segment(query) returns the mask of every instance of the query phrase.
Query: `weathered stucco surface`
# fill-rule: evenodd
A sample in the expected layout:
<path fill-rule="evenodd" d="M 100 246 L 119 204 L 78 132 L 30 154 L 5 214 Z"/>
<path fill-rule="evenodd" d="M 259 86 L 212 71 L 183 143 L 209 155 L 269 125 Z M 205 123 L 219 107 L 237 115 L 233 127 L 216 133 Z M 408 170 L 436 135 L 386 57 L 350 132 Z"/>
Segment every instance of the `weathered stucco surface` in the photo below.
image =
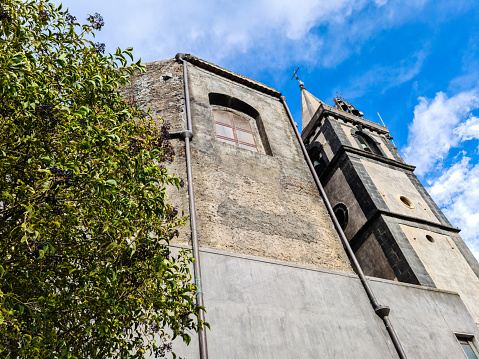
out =
<path fill-rule="evenodd" d="M 194 164 L 193 168 L 198 214 L 198 229 L 201 236 L 199 245 L 245 254 L 341 270 L 350 270 L 349 262 L 313 181 L 282 104 L 279 100 L 190 65 L 188 71 L 195 138 L 192 143 Z M 220 93 L 241 100 L 256 109 L 260 114 L 273 156 L 250 151 L 221 142 L 216 139 L 212 109 L 207 95 L 211 93 Z"/>
<path fill-rule="evenodd" d="M 329 216 L 316 188 L 282 104 L 278 99 L 188 64 L 188 73 L 194 138 L 192 142 L 192 167 L 194 182 L 198 229 L 200 245 L 245 254 L 351 272 L 350 264 Z M 130 88 L 126 90 L 127 96 L 134 96 L 137 103 L 145 108 L 149 106 L 154 114 L 168 120 L 172 126 L 172 131 L 186 129 L 182 67 L 172 59 L 147 64 L 147 72 L 134 79 Z M 212 108 L 208 97 L 209 93 L 220 93 L 243 101 L 258 111 L 261 117 L 272 154 L 256 153 L 218 141 L 216 137 Z M 178 157 L 168 168 L 186 180 L 183 142 L 174 139 Z M 188 200 L 186 187 L 178 191 L 170 188 L 170 200 L 188 215 Z M 175 243 L 189 243 L 189 229 L 185 226 Z M 257 132 L 254 140 L 262 141 Z"/>
<path fill-rule="evenodd" d="M 439 290 L 440 289 L 452 290 L 458 292 L 471 314 L 479 326 L 479 299 L 477 295 L 479 292 L 479 279 L 473 271 L 459 250 L 450 236 L 445 235 L 431 231 L 404 225 L 399 225 L 405 234 Z M 427 235 L 431 236 L 435 242 L 430 242 L 426 237 Z"/>
<path fill-rule="evenodd" d="M 390 211 L 404 215 L 423 219 L 431 222 L 440 223 L 426 202 L 411 181 L 403 171 L 394 169 L 362 159 L 361 162 L 363 164 L 374 184 L 383 197 Z M 398 197 L 404 196 L 410 199 L 414 204 L 414 208 L 411 209 L 402 204 Z"/>

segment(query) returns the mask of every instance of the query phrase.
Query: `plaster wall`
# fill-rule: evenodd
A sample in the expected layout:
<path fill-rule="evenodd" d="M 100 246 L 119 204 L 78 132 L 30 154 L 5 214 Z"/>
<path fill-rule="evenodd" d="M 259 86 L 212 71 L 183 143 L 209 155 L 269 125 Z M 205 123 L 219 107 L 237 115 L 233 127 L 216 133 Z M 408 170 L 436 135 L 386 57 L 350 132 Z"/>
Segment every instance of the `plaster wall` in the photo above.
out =
<path fill-rule="evenodd" d="M 340 168 L 338 168 L 326 185 L 325 188 L 329 201 L 333 207 L 338 203 L 342 203 L 348 208 L 348 225 L 344 230 L 346 237 L 350 240 L 366 222 L 366 218 L 349 185 L 343 173 Z"/>
<path fill-rule="evenodd" d="M 445 235 L 426 230 L 405 225 L 400 225 L 433 281 L 439 289 L 451 290 L 459 293 L 476 322 L 479 326 L 479 279 L 473 271 L 459 250 L 450 236 Z M 430 235 L 434 239 L 433 243 L 426 239 L 426 235 Z"/>
<path fill-rule="evenodd" d="M 419 218 L 432 222 L 440 223 L 418 191 L 404 172 L 397 170 L 363 159 L 361 161 L 373 182 L 376 187 L 383 197 L 390 211 L 412 217 Z M 402 204 L 398 197 L 404 196 L 410 199 L 415 207 L 411 209 Z"/>
<path fill-rule="evenodd" d="M 355 275 L 245 256 L 204 248 L 200 249 L 207 320 L 212 327 L 207 332 L 209 359 L 260 359 L 321 358 L 382 359 L 398 357 L 382 322 L 373 310 L 359 280 Z M 380 303 L 391 308 L 390 318 L 409 359 L 426 359 L 435 358 L 464 359 L 464 354 L 453 333 L 467 333 L 479 337 L 478 329 L 457 294 L 373 278 L 368 278 L 369 282 Z M 173 346 L 181 358 L 198 359 L 198 344 L 195 338 L 188 348 L 178 343 Z"/>
<path fill-rule="evenodd" d="M 396 159 L 388 148 L 388 147 L 384 145 L 382 138 L 378 138 L 381 136 L 374 135 L 371 137 L 375 137 L 375 139 L 379 144 L 379 146 L 387 158 L 394 160 L 396 160 Z"/>
<path fill-rule="evenodd" d="M 328 160 L 329 161 L 331 161 L 333 159 L 334 155 L 332 150 L 328 142 L 327 142 L 323 133 L 320 133 L 317 138 L 316 141 L 320 143 L 323 147 L 323 149 Z"/>
<path fill-rule="evenodd" d="M 357 142 L 357 140 L 352 136 L 351 131 L 354 128 L 338 120 L 338 122 L 349 140 L 351 144 L 351 146 L 357 149 L 362 149 Z"/>

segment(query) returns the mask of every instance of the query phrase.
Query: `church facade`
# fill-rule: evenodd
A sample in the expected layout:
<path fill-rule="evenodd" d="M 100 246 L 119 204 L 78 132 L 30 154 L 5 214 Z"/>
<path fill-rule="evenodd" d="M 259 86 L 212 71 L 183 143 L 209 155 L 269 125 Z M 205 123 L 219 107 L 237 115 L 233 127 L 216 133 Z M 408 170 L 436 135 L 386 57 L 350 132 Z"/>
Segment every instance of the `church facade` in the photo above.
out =
<path fill-rule="evenodd" d="M 191 227 L 182 229 L 172 248 L 193 247 L 195 280 L 199 288 L 198 301 L 206 307 L 205 319 L 212 328 L 200 333 L 188 347 L 176 340 L 173 344 L 176 353 L 183 358 L 364 358 L 478 358 L 479 318 L 479 265 L 465 244 L 413 174 L 414 168 L 403 161 L 391 142 L 387 128 L 364 119 L 359 111 L 342 98 L 337 98 L 335 107 L 324 104 L 301 86 L 304 127 L 300 136 L 285 101 L 277 90 L 190 55 L 178 54 L 176 58 L 146 64 L 147 72 L 134 78 L 124 95 L 169 122 L 178 157 L 169 168 L 189 184 L 178 192 L 171 190 L 170 201 L 191 218 Z"/>

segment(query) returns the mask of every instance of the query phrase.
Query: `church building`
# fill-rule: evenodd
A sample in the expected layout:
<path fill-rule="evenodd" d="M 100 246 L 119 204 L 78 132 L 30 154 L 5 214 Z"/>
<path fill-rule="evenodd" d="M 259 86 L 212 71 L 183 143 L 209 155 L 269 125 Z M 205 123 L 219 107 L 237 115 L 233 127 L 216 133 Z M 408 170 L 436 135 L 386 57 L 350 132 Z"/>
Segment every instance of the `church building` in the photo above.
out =
<path fill-rule="evenodd" d="M 202 314 L 211 327 L 193 336 L 189 347 L 176 339 L 172 345 L 178 356 L 187 359 L 232 359 L 349 358 L 353 359 L 418 358 L 479 358 L 479 264 L 460 237 L 458 229 L 453 227 L 414 175 L 414 166 L 405 163 L 392 143 L 388 128 L 363 118 L 363 114 L 339 95 L 332 106 L 322 103 L 301 84 L 303 129 L 300 133 L 280 92 L 270 87 L 188 54 L 178 54 L 175 59 L 146 63 L 147 73 L 136 76 L 124 94 L 143 108 L 151 108 L 152 114 L 169 122 L 177 156 L 168 169 L 186 181 L 181 191 L 171 190 L 169 200 L 190 218 L 190 225 L 180 229 L 180 236 L 171 244 L 171 248 L 190 248 L 195 259 L 193 271 L 198 288 L 197 301 L 207 309 Z"/>

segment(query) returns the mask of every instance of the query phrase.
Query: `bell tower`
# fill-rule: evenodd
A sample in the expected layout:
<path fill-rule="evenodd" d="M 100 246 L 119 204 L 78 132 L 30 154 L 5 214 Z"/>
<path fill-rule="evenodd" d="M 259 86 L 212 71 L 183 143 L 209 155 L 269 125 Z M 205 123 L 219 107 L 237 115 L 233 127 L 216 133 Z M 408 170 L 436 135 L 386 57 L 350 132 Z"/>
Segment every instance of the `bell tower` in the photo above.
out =
<path fill-rule="evenodd" d="M 364 119 L 362 113 L 340 95 L 334 99 L 334 107 L 325 104 L 315 97 L 300 83 L 302 98 L 303 131 L 302 138 L 307 147 L 310 158 L 330 200 L 337 218 L 366 275 L 424 286 L 454 291 L 459 293 L 477 323 L 479 323 L 479 265 L 459 235 L 460 230 L 452 226 L 414 174 L 415 167 L 405 163 L 394 146 L 387 127 Z"/>

